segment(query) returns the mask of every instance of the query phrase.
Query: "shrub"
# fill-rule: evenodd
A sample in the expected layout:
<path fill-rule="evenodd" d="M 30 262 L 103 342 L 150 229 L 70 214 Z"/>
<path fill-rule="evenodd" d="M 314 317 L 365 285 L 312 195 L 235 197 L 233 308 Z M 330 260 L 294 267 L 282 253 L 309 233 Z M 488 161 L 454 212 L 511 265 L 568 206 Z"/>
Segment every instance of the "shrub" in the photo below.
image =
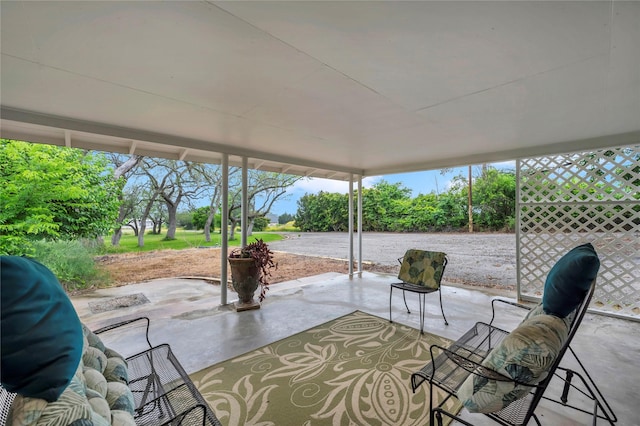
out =
<path fill-rule="evenodd" d="M 70 291 L 104 286 L 108 284 L 109 278 L 107 273 L 97 267 L 93 258 L 95 251 L 90 245 L 78 240 L 70 241 L 42 241 L 34 242 L 34 258 L 49 268 L 56 276 L 65 289 L 65 290 Z"/>
<path fill-rule="evenodd" d="M 193 222 L 193 217 L 196 213 L 188 212 L 179 212 L 176 216 L 177 224 L 178 226 L 183 228 L 186 230 L 191 230 L 195 229 L 194 220 Z"/>
<path fill-rule="evenodd" d="M 292 215 L 288 213 L 284 213 L 278 217 L 278 224 L 280 225 L 284 225 L 290 222 L 294 221 L 295 217 Z"/>
<path fill-rule="evenodd" d="M 253 230 L 254 230 L 258 232 L 263 231 L 268 227 L 269 223 L 269 219 L 263 216 L 260 216 L 253 219 Z"/>
<path fill-rule="evenodd" d="M 0 255 L 28 256 L 33 256 L 33 247 L 32 242 L 23 236 L 7 235 L 0 235 Z"/>

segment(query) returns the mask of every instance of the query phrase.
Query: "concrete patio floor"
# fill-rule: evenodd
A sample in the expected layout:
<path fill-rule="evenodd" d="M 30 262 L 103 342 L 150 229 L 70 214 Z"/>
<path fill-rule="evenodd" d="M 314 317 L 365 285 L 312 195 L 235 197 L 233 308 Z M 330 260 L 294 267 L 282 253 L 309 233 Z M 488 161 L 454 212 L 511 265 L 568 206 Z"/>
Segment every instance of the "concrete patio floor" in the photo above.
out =
<path fill-rule="evenodd" d="M 98 290 L 92 293 L 72 297 L 72 301 L 82 321 L 93 329 L 124 319 L 147 315 L 151 320 L 150 340 L 153 344 L 168 343 L 189 374 L 218 362 L 228 359 L 354 311 L 359 310 L 385 318 L 389 315 L 389 284 L 394 277 L 387 275 L 364 273 L 351 279 L 344 274 L 330 273 L 271 286 L 261 309 L 237 313 L 231 305 L 220 306 L 220 286 L 194 279 L 166 279 L 114 288 Z M 587 314 L 572 345 L 618 416 L 620 425 L 640 425 L 636 407 L 640 398 L 640 326 L 635 322 L 592 314 Z M 491 321 L 491 301 L 496 295 L 479 290 L 456 287 L 444 284 L 443 302 L 449 325 L 445 327 L 436 295 L 428 296 L 424 330 L 455 340 L 477 321 Z M 543 425 L 573 425 L 590 424 L 590 417 L 543 400 L 537 411 Z M 144 349 L 136 330 L 102 336 L 107 344 L 125 354 L 132 354 Z M 89 304 L 141 292 L 150 302 L 99 313 L 93 313 Z M 400 292 L 394 292 L 393 320 L 419 329 L 417 297 L 407 294 L 412 315 L 405 312 Z M 514 328 L 524 315 L 516 308 L 507 308 L 497 323 L 507 330 Z M 483 415 L 472 415 L 463 410 L 463 418 L 476 424 L 495 424 Z M 563 362 L 575 366 L 568 354 Z M 236 294 L 229 291 L 229 297 L 232 301 Z M 505 294 L 505 298 L 513 298 L 514 294 Z"/>

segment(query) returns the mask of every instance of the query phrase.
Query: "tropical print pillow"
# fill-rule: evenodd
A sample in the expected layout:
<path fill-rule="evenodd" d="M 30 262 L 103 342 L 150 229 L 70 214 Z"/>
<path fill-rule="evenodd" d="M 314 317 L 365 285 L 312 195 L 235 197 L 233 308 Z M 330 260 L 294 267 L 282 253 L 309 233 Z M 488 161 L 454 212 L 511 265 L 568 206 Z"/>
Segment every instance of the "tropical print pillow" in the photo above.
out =
<path fill-rule="evenodd" d="M 489 353 L 481 365 L 519 382 L 490 380 L 472 373 L 457 392 L 457 397 L 470 412 L 485 413 L 500 411 L 513 402 L 525 396 L 532 390 L 532 386 L 544 380 L 568 337 L 568 330 L 567 323 L 562 319 L 552 315 L 542 314 L 532 316 L 523 322 Z"/>

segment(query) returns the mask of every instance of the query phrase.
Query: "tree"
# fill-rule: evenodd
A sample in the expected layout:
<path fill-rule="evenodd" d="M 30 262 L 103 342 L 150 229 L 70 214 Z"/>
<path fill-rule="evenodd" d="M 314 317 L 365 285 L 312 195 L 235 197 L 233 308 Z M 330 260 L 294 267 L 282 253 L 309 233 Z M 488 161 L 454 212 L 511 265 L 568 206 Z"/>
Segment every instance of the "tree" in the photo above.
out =
<path fill-rule="evenodd" d="M 268 226 L 270 222 L 268 221 L 270 220 L 263 216 L 259 216 L 254 218 L 253 223 L 253 229 L 259 232 L 265 230 Z"/>
<path fill-rule="evenodd" d="M 200 207 L 192 211 L 191 215 L 191 219 L 193 228 L 197 230 L 204 229 L 205 223 L 207 222 L 210 208 L 206 206 L 204 207 Z"/>
<path fill-rule="evenodd" d="M 278 223 L 281 225 L 287 224 L 287 223 L 292 221 L 296 218 L 294 216 L 288 213 L 285 213 L 278 216 Z"/>
<path fill-rule="evenodd" d="M 155 203 L 152 208 L 149 214 L 149 219 L 152 223 L 153 227 L 152 234 L 159 235 L 162 231 L 162 226 L 167 220 L 167 212 L 166 205 L 162 203 Z"/>
<path fill-rule="evenodd" d="M 439 196 L 434 193 L 424 195 L 420 194 L 418 196 L 411 200 L 409 217 L 410 222 L 407 231 L 420 232 L 429 232 L 436 229 L 436 217 L 438 201 Z"/>
<path fill-rule="evenodd" d="M 203 191 L 203 167 L 200 163 L 151 158 L 147 158 L 143 163 L 143 169 L 150 181 L 152 193 L 157 194 L 165 203 L 168 217 L 167 222 L 168 222 L 167 233 L 165 238 L 169 240 L 175 239 L 175 233 L 177 225 L 177 210 L 181 203 L 186 200 L 188 202 L 201 196 Z M 151 210 L 151 205 L 147 211 L 147 218 Z M 151 198 L 152 202 L 155 202 L 155 198 Z"/>
<path fill-rule="evenodd" d="M 63 239 L 94 238 L 102 236 L 115 224 L 119 205 L 118 196 L 121 190 L 121 183 L 112 178 L 113 171 L 108 169 L 108 162 L 103 154 L 90 153 L 77 149 L 57 147 L 3 139 L 0 142 L 0 221 L 0 252 L 8 254 L 29 254 L 31 245 L 30 241 L 42 239 Z"/>
<path fill-rule="evenodd" d="M 344 231 L 348 229 L 348 194 L 329 193 L 321 191 L 317 194 L 306 194 L 298 200 L 297 204 L 298 208 L 296 213 L 294 226 L 299 228 L 303 231 L 324 232 L 331 231 Z"/>
<path fill-rule="evenodd" d="M 128 182 L 126 187 L 122 192 L 122 199 L 120 207 L 123 219 L 118 223 L 133 229 L 135 237 L 139 235 L 139 219 L 142 215 L 143 208 L 140 203 L 142 201 L 147 190 L 144 185 L 139 182 L 132 184 Z M 114 233 L 114 236 L 119 235 L 116 242 L 119 244 L 121 233 L 121 229 L 118 234 Z M 113 236 L 112 239 L 112 245 L 118 245 L 113 243 Z"/>
<path fill-rule="evenodd" d="M 216 227 L 214 221 L 221 202 L 222 188 L 222 171 L 219 166 L 209 165 L 203 165 L 203 177 L 205 184 L 205 193 L 208 193 L 209 205 L 206 209 L 206 216 L 201 228 L 196 229 L 203 229 L 205 241 L 210 242 L 211 240 L 211 229 Z M 235 173 L 239 172 L 239 168 L 234 168 L 229 171 L 229 178 L 232 179 Z"/>
<path fill-rule="evenodd" d="M 269 213 L 271 208 L 276 201 L 286 196 L 287 189 L 303 177 L 298 176 L 255 170 L 248 170 L 247 194 L 248 200 L 248 224 L 243 224 L 249 236 L 251 234 L 253 222 L 256 217 L 265 216 Z M 229 239 L 233 239 L 236 227 L 240 221 L 242 187 L 239 173 L 234 173 L 235 179 L 230 183 L 228 216 L 230 224 L 230 228 Z"/>
<path fill-rule="evenodd" d="M 467 207 L 468 227 L 468 231 L 472 234 L 474 228 L 473 223 L 473 192 L 472 188 L 473 184 L 472 167 L 470 164 L 468 168 L 467 187 L 468 185 L 467 198 Z M 451 168 L 444 168 L 439 172 L 443 175 L 453 170 Z M 487 168 L 487 164 L 482 164 L 482 176 L 484 176 L 486 172 Z"/>
<path fill-rule="evenodd" d="M 410 208 L 410 189 L 405 187 L 400 183 L 389 183 L 382 179 L 371 188 L 363 190 L 363 208 L 362 217 L 363 223 L 362 227 L 363 231 L 399 231 L 406 230 Z M 348 211 L 348 194 L 329 193 L 321 191 L 317 194 L 305 194 L 298 202 L 298 208 L 295 218 L 295 226 L 304 231 L 315 231 L 319 232 L 332 231 L 347 231 L 349 222 Z"/>
<path fill-rule="evenodd" d="M 436 211 L 434 215 L 435 225 L 439 231 L 458 230 L 468 224 L 468 202 L 467 181 L 463 176 L 459 176 L 453 179 L 450 189 L 446 193 L 438 195 L 437 200 Z"/>
<path fill-rule="evenodd" d="M 119 182 L 122 188 L 118 196 L 120 203 L 116 225 L 111 240 L 112 246 L 118 246 L 122 235 L 122 226 L 126 224 L 125 219 L 129 217 L 135 205 L 136 200 L 127 197 L 132 193 L 125 193 L 125 189 L 128 178 L 134 173 L 143 157 L 138 155 L 126 156 L 118 154 L 109 154 L 110 162 L 115 166 L 113 178 Z"/>
<path fill-rule="evenodd" d="M 147 221 L 154 204 L 158 201 L 160 190 L 158 187 L 151 187 L 143 191 L 140 200 L 142 209 L 139 218 L 134 219 L 138 222 L 138 247 L 144 247 L 144 237 L 146 229 Z"/>
<path fill-rule="evenodd" d="M 194 223 L 194 216 L 199 209 L 188 211 L 181 211 L 177 213 L 177 223 L 178 227 L 181 227 L 186 230 L 192 230 L 197 229 Z"/>
<path fill-rule="evenodd" d="M 478 209 L 477 218 L 477 225 L 494 230 L 499 230 L 508 228 L 515 222 L 515 207 L 516 187 L 515 174 L 508 172 L 501 172 L 492 168 L 488 168 L 482 176 L 476 179 L 474 197 L 474 203 Z"/>
<path fill-rule="evenodd" d="M 207 223 L 210 221 L 210 207 L 204 206 L 185 213 L 179 213 L 179 225 L 183 226 L 187 229 L 193 229 L 200 230 L 205 228 Z M 216 226 L 219 228 L 221 227 L 221 214 L 216 213 L 210 223 L 210 229 L 214 230 Z"/>
<path fill-rule="evenodd" d="M 362 216 L 363 226 L 363 231 L 399 231 L 398 221 L 407 211 L 408 205 L 404 203 L 410 200 L 411 190 L 403 186 L 402 183 L 389 183 L 383 179 L 375 184 L 372 188 L 363 190 L 363 212 Z"/>

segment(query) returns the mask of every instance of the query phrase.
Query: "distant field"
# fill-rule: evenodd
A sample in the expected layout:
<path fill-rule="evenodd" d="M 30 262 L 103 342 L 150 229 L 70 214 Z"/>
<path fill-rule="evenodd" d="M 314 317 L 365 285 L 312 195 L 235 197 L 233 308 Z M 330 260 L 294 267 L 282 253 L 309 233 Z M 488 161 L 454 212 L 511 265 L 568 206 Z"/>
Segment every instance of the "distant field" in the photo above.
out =
<path fill-rule="evenodd" d="M 221 245 L 219 233 L 211 233 L 211 242 L 206 242 L 202 231 L 194 231 L 176 230 L 176 240 L 164 240 L 166 233 L 158 235 L 150 234 L 146 234 L 144 238 L 144 247 L 138 247 L 138 241 L 136 236 L 129 232 L 124 233 L 120 241 L 120 245 L 116 247 L 111 246 L 109 238 L 106 242 L 107 250 L 110 253 L 121 253 L 172 249 L 177 250 L 189 248 L 204 247 L 215 247 Z M 276 233 L 255 232 L 248 239 L 249 243 L 258 239 L 262 239 L 266 242 L 277 241 L 284 239 L 281 235 Z M 240 246 L 240 234 L 236 233 L 236 239 L 229 242 L 229 246 Z"/>
<path fill-rule="evenodd" d="M 300 232 L 300 229 L 294 226 L 294 221 L 291 221 L 285 224 L 279 224 L 271 226 L 268 226 L 266 230 L 268 231 L 277 232 Z"/>

